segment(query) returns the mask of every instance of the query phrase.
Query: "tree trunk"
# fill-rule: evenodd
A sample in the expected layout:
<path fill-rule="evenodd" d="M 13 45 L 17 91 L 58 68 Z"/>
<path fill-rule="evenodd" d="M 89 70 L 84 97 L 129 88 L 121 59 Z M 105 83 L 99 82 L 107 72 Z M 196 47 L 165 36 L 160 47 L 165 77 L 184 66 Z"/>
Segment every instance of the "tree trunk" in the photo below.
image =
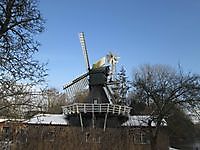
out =
<path fill-rule="evenodd" d="M 151 145 L 151 150 L 158 150 L 157 147 L 157 138 L 155 137 L 151 137 L 150 143 Z"/>
<path fill-rule="evenodd" d="M 151 150 L 157 150 L 157 140 L 159 128 L 152 129 L 151 122 L 152 124 L 152 121 L 148 121 L 149 131 L 150 140 Z"/>

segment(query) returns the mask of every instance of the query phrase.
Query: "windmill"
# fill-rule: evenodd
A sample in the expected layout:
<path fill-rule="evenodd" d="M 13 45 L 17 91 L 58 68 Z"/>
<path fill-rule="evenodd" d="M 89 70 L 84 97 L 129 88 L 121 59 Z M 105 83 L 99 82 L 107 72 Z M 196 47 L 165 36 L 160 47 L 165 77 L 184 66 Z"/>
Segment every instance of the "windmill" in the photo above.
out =
<path fill-rule="evenodd" d="M 79 35 L 80 42 L 83 53 L 84 58 L 86 67 L 86 73 L 73 80 L 73 81 L 65 85 L 64 88 L 67 92 L 67 94 L 71 96 L 72 97 L 76 95 L 76 93 L 82 92 L 84 90 L 89 86 L 89 97 L 86 102 L 95 103 L 100 103 L 105 102 L 103 103 L 108 103 L 112 104 L 112 100 L 110 100 L 114 97 L 108 93 L 111 93 L 110 89 L 108 88 L 106 84 L 107 80 L 107 76 L 109 75 L 109 66 L 105 66 L 105 61 L 104 57 L 95 63 L 91 69 L 90 66 L 88 54 L 85 41 L 84 34 L 82 31 Z"/>
<path fill-rule="evenodd" d="M 69 121 L 71 125 L 81 125 L 83 131 L 83 126 L 101 127 L 106 128 L 107 124 L 107 120 L 108 116 L 117 115 L 117 116 L 128 117 L 131 108 L 127 106 L 123 106 L 115 104 L 115 98 L 113 94 L 112 89 L 109 87 L 110 83 L 108 83 L 108 78 L 110 70 L 109 67 L 105 65 L 105 57 L 104 57 L 95 63 L 91 69 L 90 65 L 89 60 L 84 34 L 82 31 L 79 35 L 81 46 L 83 53 L 86 66 L 86 73 L 85 73 L 64 86 L 64 90 L 72 97 L 78 92 L 82 92 L 89 86 L 89 93 L 87 98 L 82 102 L 74 103 L 70 105 L 63 106 L 63 113 L 67 116 Z"/>

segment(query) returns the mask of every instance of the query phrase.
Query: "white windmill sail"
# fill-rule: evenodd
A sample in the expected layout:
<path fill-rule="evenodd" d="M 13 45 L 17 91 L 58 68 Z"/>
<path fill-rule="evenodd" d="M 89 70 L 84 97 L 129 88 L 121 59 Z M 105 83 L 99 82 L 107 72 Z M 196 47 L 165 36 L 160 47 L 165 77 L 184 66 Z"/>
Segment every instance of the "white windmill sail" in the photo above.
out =
<path fill-rule="evenodd" d="M 73 98 L 76 94 L 77 93 L 83 92 L 83 91 L 87 89 L 89 84 L 88 77 L 87 78 L 88 74 L 87 72 L 86 74 L 84 74 L 77 78 L 65 85 L 64 84 L 64 88 L 62 89 L 66 90 L 66 92 L 68 96 L 68 97 Z"/>
<path fill-rule="evenodd" d="M 109 53 L 106 57 L 107 61 L 111 66 L 111 73 L 110 71 L 111 76 L 111 80 L 114 81 L 115 79 L 116 69 L 116 65 L 118 62 L 119 57 L 111 52 L 109 52 Z"/>

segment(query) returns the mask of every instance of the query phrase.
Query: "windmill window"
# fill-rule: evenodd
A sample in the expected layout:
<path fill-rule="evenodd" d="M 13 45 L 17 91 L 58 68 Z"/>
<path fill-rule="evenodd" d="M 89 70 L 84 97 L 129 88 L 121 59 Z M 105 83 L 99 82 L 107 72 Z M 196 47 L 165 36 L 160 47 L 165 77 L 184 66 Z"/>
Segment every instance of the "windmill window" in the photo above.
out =
<path fill-rule="evenodd" d="M 46 131 L 43 136 L 44 136 L 44 139 L 48 141 L 53 142 L 55 138 L 55 132 L 53 131 Z"/>
<path fill-rule="evenodd" d="M 95 105 L 96 104 L 98 103 L 98 100 L 96 99 L 93 100 Z"/>
<path fill-rule="evenodd" d="M 28 141 L 27 136 L 26 130 L 25 132 L 22 128 L 21 130 L 17 132 L 17 134 L 16 138 L 18 143 L 23 143 L 21 144 L 26 143 L 27 143 L 27 139 Z"/>
<path fill-rule="evenodd" d="M 11 138 L 12 131 L 10 127 L 3 127 L 2 134 L 3 132 L 3 137 L 6 138 Z"/>
<path fill-rule="evenodd" d="M 145 133 L 138 133 L 134 135 L 134 143 L 137 144 L 150 144 L 150 140 L 149 136 Z"/>
<path fill-rule="evenodd" d="M 10 130 L 10 128 L 8 127 L 3 127 L 3 132 L 4 134 L 8 134 Z"/>

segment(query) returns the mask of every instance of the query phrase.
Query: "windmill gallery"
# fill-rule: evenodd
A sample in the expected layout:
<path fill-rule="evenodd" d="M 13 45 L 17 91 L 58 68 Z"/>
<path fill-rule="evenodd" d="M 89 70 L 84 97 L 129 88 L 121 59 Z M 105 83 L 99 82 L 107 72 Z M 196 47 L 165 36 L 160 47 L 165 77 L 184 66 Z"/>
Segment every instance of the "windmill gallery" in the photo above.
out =
<path fill-rule="evenodd" d="M 17 121 L 20 125 L 12 129 L 14 136 L 10 137 L 10 142 L 12 139 L 11 149 L 21 150 L 25 149 L 32 150 L 52 150 L 56 149 L 63 150 L 139 150 L 151 150 L 150 140 L 146 131 L 148 127 L 148 116 L 131 116 L 130 112 L 132 108 L 124 104 L 121 99 L 117 98 L 115 94 L 117 90 L 117 82 L 115 79 L 115 69 L 118 57 L 111 53 L 101 59 L 91 66 L 90 65 L 84 34 L 82 31 L 79 35 L 81 45 L 86 65 L 86 73 L 85 73 L 64 86 L 64 89 L 72 102 L 65 106 L 62 106 L 63 114 L 38 114 L 29 120 Z M 161 150 L 167 150 L 169 145 L 168 137 L 165 131 L 166 124 L 164 124 L 158 137 L 158 148 Z M 5 120 L 1 122 L 2 126 L 2 130 L 6 126 L 8 131 L 13 123 L 14 122 L 10 120 Z M 86 96 L 80 100 L 75 98 L 77 93 L 86 93 Z"/>

